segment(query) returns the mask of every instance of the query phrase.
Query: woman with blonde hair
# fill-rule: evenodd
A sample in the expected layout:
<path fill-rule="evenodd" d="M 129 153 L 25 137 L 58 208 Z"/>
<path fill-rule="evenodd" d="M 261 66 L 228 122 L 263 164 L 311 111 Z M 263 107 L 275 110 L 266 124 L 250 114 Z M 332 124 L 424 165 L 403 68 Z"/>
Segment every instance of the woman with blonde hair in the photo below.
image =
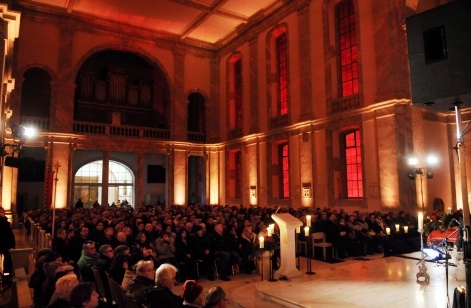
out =
<path fill-rule="evenodd" d="M 71 307 L 69 302 L 71 291 L 75 286 L 79 284 L 79 281 L 76 274 L 68 274 L 60 278 L 59 278 L 55 284 L 55 290 L 51 298 L 49 303 L 48 308 L 60 308 L 65 307 L 63 308 Z"/>

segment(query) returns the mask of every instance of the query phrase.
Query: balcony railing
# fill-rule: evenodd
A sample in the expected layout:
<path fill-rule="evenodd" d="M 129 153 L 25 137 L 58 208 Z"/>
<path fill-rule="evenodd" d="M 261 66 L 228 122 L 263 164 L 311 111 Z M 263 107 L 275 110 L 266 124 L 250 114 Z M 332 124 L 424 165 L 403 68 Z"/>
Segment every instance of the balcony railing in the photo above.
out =
<path fill-rule="evenodd" d="M 100 135 L 119 136 L 131 138 L 144 138 L 153 139 L 170 140 L 170 133 L 168 129 L 146 128 L 130 126 L 119 126 L 103 124 L 99 124 L 84 122 L 74 122 L 73 127 L 73 132 L 79 134 L 91 134 Z"/>
<path fill-rule="evenodd" d="M 287 126 L 289 123 L 289 119 L 288 114 L 284 115 L 283 115 L 271 118 L 270 121 L 270 128 L 272 129 L 280 127 Z"/>
<path fill-rule="evenodd" d="M 198 143 L 203 143 L 206 141 L 206 137 L 205 133 L 197 132 L 188 132 L 187 137 L 188 141 Z"/>
<path fill-rule="evenodd" d="M 348 96 L 346 97 L 340 98 L 331 102 L 331 114 L 350 110 L 355 109 L 360 107 L 360 98 L 359 94 L 355 94 L 355 95 Z"/>
<path fill-rule="evenodd" d="M 29 117 L 21 117 L 20 120 L 20 125 L 22 125 L 28 127 L 34 127 L 36 130 L 41 131 L 48 131 L 49 129 L 49 125 L 50 123 L 49 118 Z"/>

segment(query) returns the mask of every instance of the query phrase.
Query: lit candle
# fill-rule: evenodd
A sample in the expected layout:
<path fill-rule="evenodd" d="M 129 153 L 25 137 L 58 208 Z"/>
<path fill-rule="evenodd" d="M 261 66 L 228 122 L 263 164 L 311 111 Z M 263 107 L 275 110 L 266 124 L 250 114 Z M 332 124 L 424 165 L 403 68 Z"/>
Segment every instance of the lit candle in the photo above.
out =
<path fill-rule="evenodd" d="M 304 229 L 305 232 L 305 236 L 309 236 L 309 228 L 307 225 Z"/>
<path fill-rule="evenodd" d="M 396 232 L 399 232 L 400 228 L 400 225 L 399 224 L 395 224 L 395 228 Z"/>
<path fill-rule="evenodd" d="M 263 249 L 264 247 L 264 238 L 265 237 L 261 236 L 259 238 L 259 245 L 260 249 Z"/>
<path fill-rule="evenodd" d="M 296 234 L 299 234 L 300 232 L 300 227 L 297 227 L 296 230 Z"/>
<path fill-rule="evenodd" d="M 270 225 L 267 229 L 267 235 L 269 238 L 272 234 Z"/>
<path fill-rule="evenodd" d="M 311 225 L 311 215 L 306 215 L 306 224 L 309 228 Z"/>
<path fill-rule="evenodd" d="M 452 208 L 450 207 L 448 207 L 448 213 L 451 214 L 451 212 Z"/>
<path fill-rule="evenodd" d="M 404 226 L 404 233 L 408 233 L 408 226 Z"/>
<path fill-rule="evenodd" d="M 423 231 L 424 224 L 423 219 L 423 213 L 419 213 L 418 216 L 418 228 L 419 232 Z"/>
<path fill-rule="evenodd" d="M 275 224 L 270 224 L 269 227 L 271 228 L 271 232 L 273 235 L 274 231 L 274 228 Z"/>
<path fill-rule="evenodd" d="M 386 234 L 389 235 L 390 235 L 391 229 L 388 227 L 386 227 Z"/>

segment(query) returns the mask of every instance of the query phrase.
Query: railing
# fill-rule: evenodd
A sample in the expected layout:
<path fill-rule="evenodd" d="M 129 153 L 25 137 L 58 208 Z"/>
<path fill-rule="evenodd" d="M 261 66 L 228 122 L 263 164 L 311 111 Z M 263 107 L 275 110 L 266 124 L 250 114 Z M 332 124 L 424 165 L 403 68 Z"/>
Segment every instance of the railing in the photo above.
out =
<path fill-rule="evenodd" d="M 360 107 L 360 98 L 359 94 L 354 94 L 356 95 L 353 95 L 341 98 L 331 101 L 331 114 L 356 109 Z"/>
<path fill-rule="evenodd" d="M 287 114 L 285 115 L 283 115 L 271 118 L 270 121 L 270 128 L 273 129 L 275 128 L 287 126 L 289 123 L 289 118 Z"/>
<path fill-rule="evenodd" d="M 29 127 L 34 127 L 36 130 L 41 131 L 48 131 L 49 129 L 50 122 L 49 118 L 29 117 L 23 117 L 23 115 L 20 119 L 20 125 L 26 126 Z"/>
<path fill-rule="evenodd" d="M 24 217 L 24 222 L 27 222 L 27 224 L 23 223 L 22 228 L 22 233 L 24 237 L 25 243 L 31 248 L 33 248 L 33 256 L 35 256 L 39 250 L 46 248 L 51 248 L 51 234 L 42 229 L 40 225 L 31 218 L 27 216 Z"/>
<path fill-rule="evenodd" d="M 191 142 L 203 143 L 206 141 L 206 137 L 205 133 L 195 132 L 188 132 L 187 136 L 187 140 Z"/>
<path fill-rule="evenodd" d="M 170 140 L 170 133 L 168 129 L 150 128 L 144 128 L 132 126 L 126 126 L 120 125 L 120 126 L 104 124 L 98 124 L 86 122 L 74 122 L 73 127 L 73 132 L 80 134 L 93 134 L 97 135 L 120 136 L 134 138 L 144 138 L 155 139 Z"/>

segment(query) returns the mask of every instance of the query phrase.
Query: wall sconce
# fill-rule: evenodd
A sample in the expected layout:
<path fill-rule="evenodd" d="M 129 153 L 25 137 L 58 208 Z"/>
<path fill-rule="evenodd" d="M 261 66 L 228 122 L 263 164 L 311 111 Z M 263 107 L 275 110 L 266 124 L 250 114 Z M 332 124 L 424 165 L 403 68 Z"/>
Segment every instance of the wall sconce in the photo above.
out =
<path fill-rule="evenodd" d="M 256 198 L 256 186 L 250 186 L 250 198 Z"/>
<path fill-rule="evenodd" d="M 35 128 L 28 127 L 21 125 L 14 125 L 11 129 L 11 134 L 13 138 L 13 144 L 5 143 L 0 143 L 0 154 L 2 158 L 5 157 L 4 164 L 6 166 L 18 168 L 20 163 L 19 157 L 15 157 L 15 153 L 18 153 L 18 156 L 27 138 L 33 137 L 36 133 Z"/>
<path fill-rule="evenodd" d="M 302 197 L 305 198 L 311 198 L 311 183 L 303 183 L 302 186 Z"/>

